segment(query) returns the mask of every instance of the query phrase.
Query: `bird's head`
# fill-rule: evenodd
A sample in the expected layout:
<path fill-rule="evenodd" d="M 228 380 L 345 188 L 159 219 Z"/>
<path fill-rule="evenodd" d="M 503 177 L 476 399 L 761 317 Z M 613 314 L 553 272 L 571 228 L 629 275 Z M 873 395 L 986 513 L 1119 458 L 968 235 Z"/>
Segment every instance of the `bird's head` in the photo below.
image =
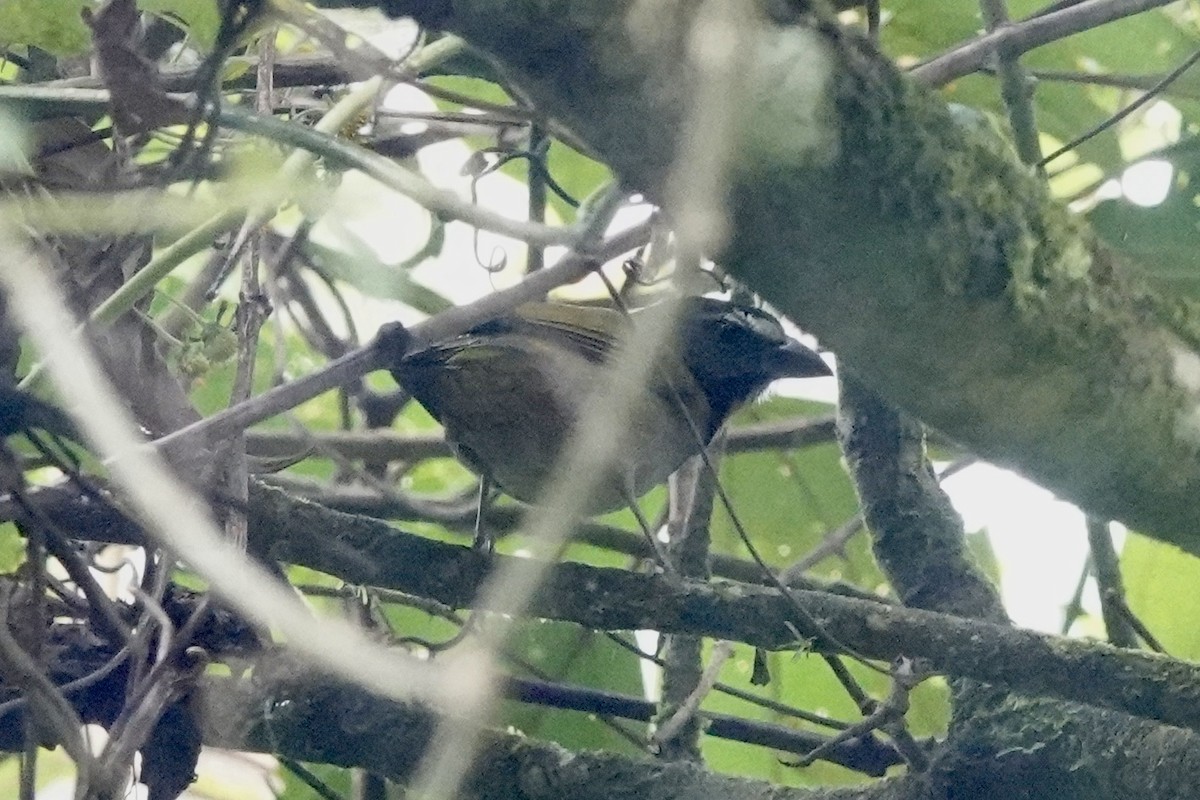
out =
<path fill-rule="evenodd" d="M 680 318 L 679 343 L 681 358 L 707 396 L 713 409 L 712 434 L 736 407 L 756 397 L 774 380 L 787 377 L 817 377 L 831 374 L 827 364 L 813 351 L 787 335 L 778 319 L 763 310 L 735 302 L 699 297 L 687 299 Z"/>

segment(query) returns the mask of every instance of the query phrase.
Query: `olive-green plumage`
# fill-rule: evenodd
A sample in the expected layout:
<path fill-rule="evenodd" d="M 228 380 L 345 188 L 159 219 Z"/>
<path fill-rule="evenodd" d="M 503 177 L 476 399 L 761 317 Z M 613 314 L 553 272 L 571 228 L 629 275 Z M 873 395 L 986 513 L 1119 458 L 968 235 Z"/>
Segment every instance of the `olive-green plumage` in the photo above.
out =
<path fill-rule="evenodd" d="M 627 317 L 616 310 L 548 303 L 522 305 L 517 311 L 405 357 L 393 370 L 393 375 L 446 428 L 446 435 L 461 460 L 515 498 L 527 502 L 536 502 L 579 418 L 582 404 L 591 391 L 603 389 L 604 365 L 622 331 L 644 315 L 656 313 L 652 307 Z M 664 481 L 681 463 L 704 447 L 736 407 L 754 398 L 775 378 L 827 375 L 830 371 L 815 353 L 786 336 L 778 321 L 761 310 L 709 298 L 686 299 L 674 348 L 656 367 L 655 375 L 628 417 L 624 454 L 604 477 L 587 508 L 596 513 L 617 508 Z"/>

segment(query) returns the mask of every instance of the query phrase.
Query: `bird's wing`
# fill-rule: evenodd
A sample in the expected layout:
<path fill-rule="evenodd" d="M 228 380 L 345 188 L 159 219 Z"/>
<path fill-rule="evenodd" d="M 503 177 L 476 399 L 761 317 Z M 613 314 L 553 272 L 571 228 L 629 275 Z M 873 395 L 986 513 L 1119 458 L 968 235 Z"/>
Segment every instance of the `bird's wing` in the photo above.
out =
<path fill-rule="evenodd" d="M 559 345 L 570 349 L 590 361 L 598 362 L 606 359 L 616 341 L 629 326 L 628 319 L 620 312 L 610 308 L 573 305 L 558 303 L 529 303 L 519 307 L 509 319 L 514 331 L 540 337 L 546 337 Z"/>

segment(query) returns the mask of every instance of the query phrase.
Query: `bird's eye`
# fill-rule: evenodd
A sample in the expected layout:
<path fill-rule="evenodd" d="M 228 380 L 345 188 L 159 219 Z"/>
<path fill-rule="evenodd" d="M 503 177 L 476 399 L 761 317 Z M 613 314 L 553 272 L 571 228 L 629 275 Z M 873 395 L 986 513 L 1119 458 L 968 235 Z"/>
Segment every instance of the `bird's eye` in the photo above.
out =
<path fill-rule="evenodd" d="M 738 311 L 738 323 L 754 334 L 772 342 L 781 342 L 786 339 L 786 335 L 780 322 L 774 317 L 757 309 L 747 308 Z"/>

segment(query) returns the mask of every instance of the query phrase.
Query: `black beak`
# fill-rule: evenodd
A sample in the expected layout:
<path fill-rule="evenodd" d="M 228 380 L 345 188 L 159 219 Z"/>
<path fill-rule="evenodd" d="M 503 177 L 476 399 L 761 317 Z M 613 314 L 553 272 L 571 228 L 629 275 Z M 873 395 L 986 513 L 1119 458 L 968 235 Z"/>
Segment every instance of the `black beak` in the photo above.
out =
<path fill-rule="evenodd" d="M 817 353 L 795 340 L 789 339 L 785 344 L 775 349 L 772 355 L 774 370 L 779 377 L 796 377 L 800 378 L 825 376 L 832 375 L 832 372 L 824 361 Z"/>

